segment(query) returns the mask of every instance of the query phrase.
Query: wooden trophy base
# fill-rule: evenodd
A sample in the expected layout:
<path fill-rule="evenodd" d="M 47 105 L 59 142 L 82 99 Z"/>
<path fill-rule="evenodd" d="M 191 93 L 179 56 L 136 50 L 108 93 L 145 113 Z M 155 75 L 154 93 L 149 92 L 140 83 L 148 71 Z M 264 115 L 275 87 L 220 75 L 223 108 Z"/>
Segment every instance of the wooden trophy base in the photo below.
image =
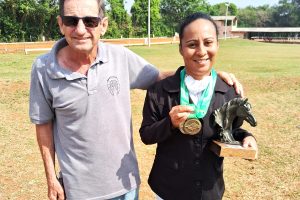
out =
<path fill-rule="evenodd" d="M 209 147 L 211 151 L 212 151 L 217 155 L 220 157 L 235 157 L 253 160 L 256 159 L 256 150 L 250 147 L 249 148 L 245 148 L 241 145 L 232 145 L 213 140 Z"/>

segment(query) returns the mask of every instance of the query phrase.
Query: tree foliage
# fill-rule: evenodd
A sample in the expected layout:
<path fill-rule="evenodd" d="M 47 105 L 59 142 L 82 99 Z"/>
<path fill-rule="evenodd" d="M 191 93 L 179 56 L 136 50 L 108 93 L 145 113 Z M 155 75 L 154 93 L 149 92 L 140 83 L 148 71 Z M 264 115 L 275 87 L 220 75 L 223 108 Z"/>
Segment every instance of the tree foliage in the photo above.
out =
<path fill-rule="evenodd" d="M 300 26 L 300 0 L 280 0 L 279 3 L 279 5 L 275 7 L 275 11 L 272 16 L 274 20 L 274 26 L 281 27 L 287 27 Z"/>
<path fill-rule="evenodd" d="M 240 9 L 238 14 L 237 17 L 239 21 L 238 27 L 268 27 L 272 26 L 272 18 L 274 11 L 275 10 L 267 5 L 264 6 L 261 6 L 256 8 L 250 6 L 243 9 Z"/>
<path fill-rule="evenodd" d="M 55 1 L 49 0 L 4 0 L 0 2 L 0 40 L 5 41 L 35 41 L 42 38 L 43 36 L 49 39 L 54 39 L 59 35 L 57 26 L 56 19 L 58 8 Z"/>
<path fill-rule="evenodd" d="M 106 34 L 105 33 L 105 37 L 109 38 L 113 38 L 130 37 L 132 34 L 132 27 L 130 17 L 125 9 L 123 0 L 107 0 L 108 4 L 110 8 L 108 11 L 109 24 L 109 28 Z"/>
<path fill-rule="evenodd" d="M 147 35 L 148 29 L 148 1 L 144 0 L 135 0 L 135 1 L 131 9 L 131 11 L 132 17 L 131 15 L 132 22 L 134 29 L 134 36 L 143 36 Z M 161 23 L 160 6 L 160 0 L 151 0 L 150 5 L 150 20 L 151 34 L 155 35 L 156 36 L 160 36 L 164 35 L 163 31 L 163 24 Z"/>
<path fill-rule="evenodd" d="M 226 11 L 227 7 L 225 3 L 218 3 L 220 4 L 216 4 L 211 6 L 209 11 L 210 15 L 215 16 L 224 16 L 226 15 Z M 230 16 L 236 16 L 238 12 L 238 9 L 236 5 L 232 3 L 230 3 L 228 7 L 228 11 L 227 15 Z"/>
<path fill-rule="evenodd" d="M 209 4 L 204 0 L 188 0 L 184 1 L 178 0 L 162 0 L 161 3 L 160 10 L 162 15 L 163 23 L 169 28 L 169 32 L 170 32 L 174 33 L 177 29 L 179 24 L 183 19 L 185 17 L 195 12 L 199 12 L 200 11 L 208 13 L 209 9 Z"/>

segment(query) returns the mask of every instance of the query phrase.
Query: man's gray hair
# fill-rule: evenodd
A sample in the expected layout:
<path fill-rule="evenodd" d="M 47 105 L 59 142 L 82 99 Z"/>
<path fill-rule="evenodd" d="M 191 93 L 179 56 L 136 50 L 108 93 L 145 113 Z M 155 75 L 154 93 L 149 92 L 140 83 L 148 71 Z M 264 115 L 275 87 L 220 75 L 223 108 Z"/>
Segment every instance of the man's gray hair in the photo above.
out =
<path fill-rule="evenodd" d="M 105 0 L 96 0 L 98 4 L 98 16 L 102 18 L 105 16 Z M 60 16 L 64 16 L 64 4 L 65 0 L 59 0 L 59 12 Z M 84 0 L 87 1 L 89 0 Z"/>

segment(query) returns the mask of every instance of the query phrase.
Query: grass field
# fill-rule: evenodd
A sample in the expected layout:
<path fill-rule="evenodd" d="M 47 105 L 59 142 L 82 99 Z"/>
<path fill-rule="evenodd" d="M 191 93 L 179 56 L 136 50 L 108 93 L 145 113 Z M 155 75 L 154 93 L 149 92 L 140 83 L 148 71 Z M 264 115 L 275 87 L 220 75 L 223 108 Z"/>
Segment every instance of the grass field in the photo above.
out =
<path fill-rule="evenodd" d="M 258 126 L 254 128 L 246 124 L 244 127 L 254 133 L 258 141 L 259 149 L 259 158 L 255 161 L 250 161 L 234 158 L 226 158 L 224 169 L 226 185 L 225 199 L 300 199 L 300 161 L 299 157 L 300 135 L 300 45 L 276 44 L 269 44 L 237 39 L 221 42 L 216 69 L 233 72 L 243 84 L 248 98 L 253 107 L 254 114 L 258 121 Z M 32 199 L 47 199 L 47 190 L 41 158 L 36 142 L 34 127 L 29 121 L 28 116 L 29 81 L 31 64 L 38 54 L 25 55 L 21 54 L 0 54 L 0 172 L 0 200 L 17 199 L 25 200 Z M 140 195 L 140 200 L 150 200 L 154 197 L 147 184 L 147 179 L 152 163 L 155 152 L 155 146 L 146 146 L 141 143 L 138 132 L 141 121 L 141 113 L 145 92 L 138 90 L 132 90 L 132 103 L 135 147 L 137 152 L 142 180 Z M 178 51 L 178 45 L 154 45 L 150 48 L 146 47 L 134 47 L 130 48 L 163 70 L 174 70 L 183 63 Z"/>

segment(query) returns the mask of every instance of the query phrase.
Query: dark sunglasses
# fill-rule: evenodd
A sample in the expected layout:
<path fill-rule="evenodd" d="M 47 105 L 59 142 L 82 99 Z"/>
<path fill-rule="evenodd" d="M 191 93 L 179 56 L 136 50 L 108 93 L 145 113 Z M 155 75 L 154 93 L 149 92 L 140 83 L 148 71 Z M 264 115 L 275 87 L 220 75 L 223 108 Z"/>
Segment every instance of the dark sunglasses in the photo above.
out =
<path fill-rule="evenodd" d="M 82 19 L 83 22 L 86 27 L 91 28 L 97 27 L 101 19 L 100 17 L 92 17 L 88 16 L 84 17 L 68 16 L 61 16 L 63 24 L 67 26 L 71 26 L 75 27 L 77 26 L 80 19 Z"/>

